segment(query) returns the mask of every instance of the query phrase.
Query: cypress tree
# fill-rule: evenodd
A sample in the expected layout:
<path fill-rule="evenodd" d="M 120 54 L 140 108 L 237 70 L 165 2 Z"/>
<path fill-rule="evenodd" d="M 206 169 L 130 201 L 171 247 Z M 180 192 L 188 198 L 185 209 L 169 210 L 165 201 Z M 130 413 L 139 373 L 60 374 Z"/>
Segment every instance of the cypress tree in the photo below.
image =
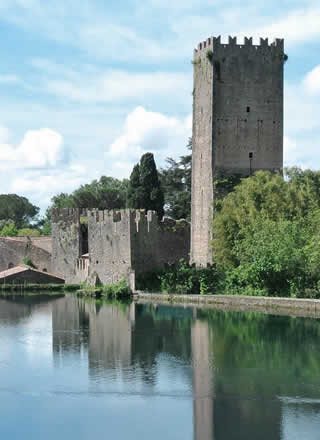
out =
<path fill-rule="evenodd" d="M 142 208 L 141 207 L 141 194 L 140 173 L 140 168 L 139 164 L 136 164 L 133 169 L 131 174 L 130 177 L 127 196 L 127 204 L 129 208 L 138 209 Z"/>
<path fill-rule="evenodd" d="M 163 207 L 164 203 L 164 196 L 160 184 L 153 154 L 151 153 L 146 153 L 141 157 L 140 164 L 135 165 L 131 174 L 128 192 L 128 207 L 136 209 L 143 209 L 156 211 L 159 217 L 162 218 L 164 213 Z"/>

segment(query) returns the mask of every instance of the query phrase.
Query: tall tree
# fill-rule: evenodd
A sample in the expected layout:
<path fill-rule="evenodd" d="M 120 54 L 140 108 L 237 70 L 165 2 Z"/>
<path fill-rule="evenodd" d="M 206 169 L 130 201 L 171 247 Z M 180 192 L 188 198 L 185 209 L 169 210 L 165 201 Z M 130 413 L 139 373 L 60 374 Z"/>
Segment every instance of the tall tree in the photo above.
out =
<path fill-rule="evenodd" d="M 160 183 L 153 154 L 151 153 L 146 153 L 141 157 L 140 164 L 135 165 L 131 174 L 130 179 L 128 193 L 128 205 L 130 208 L 152 210 L 156 211 L 159 217 L 162 218 L 164 211 L 163 207 L 164 205 L 164 195 Z"/>

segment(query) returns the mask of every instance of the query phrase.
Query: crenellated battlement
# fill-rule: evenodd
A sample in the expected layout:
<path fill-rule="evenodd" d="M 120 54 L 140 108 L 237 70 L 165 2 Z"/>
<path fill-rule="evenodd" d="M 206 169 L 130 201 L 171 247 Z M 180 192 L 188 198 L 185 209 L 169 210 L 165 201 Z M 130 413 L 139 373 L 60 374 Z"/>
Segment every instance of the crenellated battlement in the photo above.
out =
<path fill-rule="evenodd" d="M 53 208 L 51 213 L 52 221 L 53 223 L 57 223 L 63 221 L 67 222 L 70 221 L 75 220 L 80 218 L 81 210 L 77 208 Z"/>
<path fill-rule="evenodd" d="M 231 52 L 236 50 L 239 51 L 241 50 L 255 52 L 259 53 L 268 51 L 272 53 L 276 53 L 283 54 L 284 48 L 284 40 L 277 38 L 273 42 L 269 44 L 268 38 L 260 38 L 260 45 L 253 45 L 253 37 L 244 37 L 243 43 L 238 43 L 237 37 L 228 36 L 228 43 L 222 42 L 221 35 L 217 37 L 210 37 L 206 40 L 199 43 L 197 48 L 194 51 L 194 56 L 200 56 L 204 52 L 211 50 L 215 53 L 216 52 Z"/>

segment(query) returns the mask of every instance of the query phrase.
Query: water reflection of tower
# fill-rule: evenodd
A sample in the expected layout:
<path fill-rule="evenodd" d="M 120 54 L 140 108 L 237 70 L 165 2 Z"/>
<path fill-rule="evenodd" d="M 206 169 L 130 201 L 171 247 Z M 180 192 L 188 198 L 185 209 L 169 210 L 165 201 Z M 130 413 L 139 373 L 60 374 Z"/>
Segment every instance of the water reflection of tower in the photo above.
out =
<path fill-rule="evenodd" d="M 210 356 L 211 354 L 209 338 L 209 329 L 207 321 L 196 320 L 191 329 L 192 359 L 193 357 L 193 397 L 194 395 L 193 406 L 194 440 L 211 440 L 214 438 L 213 415 L 213 392 L 212 388 L 213 380 L 213 371 L 210 367 Z"/>
<path fill-rule="evenodd" d="M 53 353 L 56 360 L 66 352 L 80 352 L 83 345 L 87 345 L 88 323 L 88 318 L 85 312 L 84 305 L 75 295 L 66 295 L 65 297 L 58 300 L 53 304 L 52 311 L 53 344 Z"/>
<path fill-rule="evenodd" d="M 88 356 L 89 360 L 89 374 L 93 375 L 104 370 L 110 370 L 123 373 L 131 362 L 132 332 L 131 330 L 134 323 L 134 310 L 135 304 L 133 303 L 129 306 L 118 307 L 113 305 L 104 305 L 100 308 L 93 303 L 86 303 L 85 308 L 90 321 L 89 350 Z"/>

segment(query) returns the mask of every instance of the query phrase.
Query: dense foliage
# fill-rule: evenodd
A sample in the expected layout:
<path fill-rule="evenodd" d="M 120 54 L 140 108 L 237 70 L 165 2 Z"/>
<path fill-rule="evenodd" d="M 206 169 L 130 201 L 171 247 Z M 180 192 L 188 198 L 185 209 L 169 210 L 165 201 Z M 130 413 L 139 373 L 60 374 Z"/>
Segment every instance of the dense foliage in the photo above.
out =
<path fill-rule="evenodd" d="M 221 202 L 220 209 L 215 215 L 213 227 L 214 234 L 213 249 L 215 262 L 225 276 L 221 285 L 228 293 L 239 293 L 290 296 L 319 296 L 320 288 L 320 257 L 319 253 L 320 231 L 320 172 L 294 168 L 287 171 L 285 180 L 281 175 L 259 170 L 252 178 L 245 179 Z"/>
<path fill-rule="evenodd" d="M 213 293 L 216 288 L 219 279 L 217 271 L 214 267 L 198 269 L 193 266 L 188 265 L 182 258 L 177 266 L 170 266 L 161 271 L 143 274 L 137 277 L 136 284 L 136 288 L 139 290 L 149 290 L 168 293 L 187 294 L 206 294 Z"/>
<path fill-rule="evenodd" d="M 98 180 L 94 180 L 90 183 L 82 185 L 70 194 L 60 193 L 52 198 L 52 207 L 57 208 L 97 208 L 102 210 L 107 209 L 121 209 L 126 207 L 126 197 L 128 181 L 124 179 L 122 181 L 112 177 L 107 176 L 103 176 Z"/>
<path fill-rule="evenodd" d="M 152 210 L 157 212 L 159 217 L 162 218 L 164 211 L 163 207 L 164 205 L 164 197 L 155 163 L 153 153 L 146 153 L 141 157 L 140 164 L 135 165 L 131 174 L 129 184 L 127 202 L 129 208 Z"/>

